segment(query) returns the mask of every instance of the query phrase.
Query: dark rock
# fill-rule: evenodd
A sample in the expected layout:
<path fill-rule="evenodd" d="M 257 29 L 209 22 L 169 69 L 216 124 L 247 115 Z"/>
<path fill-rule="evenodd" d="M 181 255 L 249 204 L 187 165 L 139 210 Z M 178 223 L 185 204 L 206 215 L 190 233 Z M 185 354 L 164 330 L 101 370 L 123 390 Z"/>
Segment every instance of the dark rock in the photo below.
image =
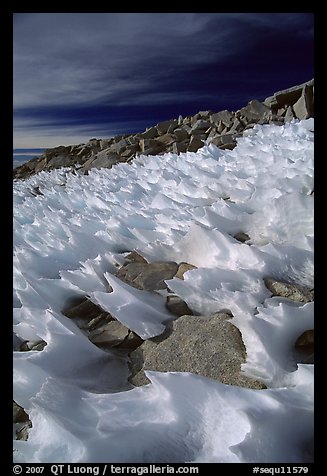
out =
<path fill-rule="evenodd" d="M 32 427 L 32 423 L 33 422 L 29 421 L 25 423 L 16 431 L 16 439 L 18 440 L 27 441 L 28 439 L 28 430 Z"/>
<path fill-rule="evenodd" d="M 291 106 L 288 106 L 286 109 L 284 117 L 284 121 L 286 122 L 290 122 L 295 116 L 293 110 Z"/>
<path fill-rule="evenodd" d="M 176 128 L 174 131 L 174 135 L 176 139 L 176 141 L 180 142 L 185 140 L 188 139 L 189 135 L 188 131 L 186 129 L 182 128 Z"/>
<path fill-rule="evenodd" d="M 171 295 L 167 296 L 166 306 L 169 311 L 173 314 L 177 316 L 189 315 L 193 315 L 193 313 L 188 307 L 186 302 L 176 295 Z"/>
<path fill-rule="evenodd" d="M 296 341 L 294 346 L 296 355 L 296 361 L 299 363 L 314 364 L 314 330 L 312 329 L 304 332 L 298 337 Z"/>
<path fill-rule="evenodd" d="M 162 289 L 166 289 L 167 287 L 163 280 L 173 279 L 178 270 L 178 265 L 174 262 L 158 262 L 149 263 L 134 262 L 124 265 L 118 270 L 116 275 L 125 282 L 138 289 L 152 291 Z"/>
<path fill-rule="evenodd" d="M 250 239 L 249 235 L 243 232 L 238 232 L 240 233 L 236 233 L 234 236 L 235 239 L 243 243 L 249 240 Z"/>
<path fill-rule="evenodd" d="M 198 131 L 204 131 L 208 129 L 211 125 L 212 124 L 208 121 L 203 119 L 198 119 L 192 126 L 191 130 L 191 134 L 193 134 L 197 132 Z"/>
<path fill-rule="evenodd" d="M 277 92 L 272 96 L 265 99 L 264 104 L 273 109 L 277 109 L 281 107 L 290 105 L 293 106 L 298 100 L 301 97 L 303 89 L 306 85 L 313 88 L 314 80 L 283 90 Z"/>
<path fill-rule="evenodd" d="M 170 119 L 172 120 L 164 121 L 162 122 L 157 124 L 156 127 L 159 135 L 162 135 L 167 133 L 169 128 L 172 133 L 175 126 L 176 129 L 178 126 L 178 120 L 174 119 Z"/>
<path fill-rule="evenodd" d="M 96 318 L 104 312 L 102 308 L 90 301 L 89 299 L 85 298 L 85 300 L 79 304 L 70 308 L 66 309 L 62 311 L 65 316 L 72 319 L 83 319 L 89 321 Z"/>
<path fill-rule="evenodd" d="M 13 423 L 21 423 L 25 422 L 29 420 L 29 416 L 28 415 L 25 411 L 24 408 L 19 405 L 14 401 L 13 402 Z"/>
<path fill-rule="evenodd" d="M 211 122 L 216 123 L 214 124 L 219 125 L 220 122 L 226 126 L 229 127 L 231 126 L 234 118 L 234 114 L 227 110 L 224 110 L 217 113 L 211 115 Z"/>
<path fill-rule="evenodd" d="M 148 383 L 143 370 L 152 370 L 164 372 L 190 372 L 220 381 L 226 384 L 235 385 L 243 387 L 261 389 L 266 387 L 262 383 L 247 377 L 241 373 L 241 365 L 246 359 L 246 351 L 239 330 L 228 321 L 230 315 L 222 313 L 217 313 L 212 316 L 183 316 L 171 323 L 171 328 L 166 332 L 166 336 L 145 341 L 138 349 L 130 354 L 132 375 L 130 379 L 131 383 L 137 386 L 143 385 Z M 139 369 L 143 359 L 142 370 Z"/>
<path fill-rule="evenodd" d="M 140 134 L 139 133 L 139 138 L 142 139 L 153 139 L 158 136 L 158 132 L 156 127 L 149 127 L 151 128 L 147 128 L 146 131 Z"/>
<path fill-rule="evenodd" d="M 155 139 L 157 143 L 161 144 L 159 145 L 162 146 L 168 146 L 172 144 L 176 140 L 174 136 L 168 133 L 165 134 Z"/>
<path fill-rule="evenodd" d="M 248 123 L 251 122 L 257 122 L 260 120 L 264 120 L 268 122 L 271 114 L 270 108 L 256 99 L 254 99 L 248 103 L 248 105 L 238 111 L 239 116 Z"/>
<path fill-rule="evenodd" d="M 190 142 L 188 146 L 187 151 L 192 152 L 197 152 L 200 147 L 201 149 L 204 145 L 204 142 L 196 136 L 192 136 Z"/>
<path fill-rule="evenodd" d="M 120 157 L 117 154 L 109 152 L 109 150 L 105 150 L 92 157 L 86 161 L 83 168 L 85 171 L 89 171 L 92 168 L 98 168 L 96 169 L 105 168 L 111 168 L 112 166 L 120 161 Z"/>
<path fill-rule="evenodd" d="M 173 143 L 172 148 L 172 152 L 177 153 L 175 154 L 184 153 L 188 150 L 187 149 L 189 144 L 189 140 L 188 139 L 181 142 L 177 142 Z"/>
<path fill-rule="evenodd" d="M 297 102 L 293 105 L 293 110 L 295 114 L 296 117 L 301 120 L 306 119 L 307 119 L 314 116 L 313 105 L 313 97 L 312 86 L 305 85 L 303 88 L 302 93 L 300 97 Z"/>
<path fill-rule="evenodd" d="M 279 296 L 287 298 L 297 302 L 302 302 L 306 303 L 309 302 L 314 301 L 314 291 L 308 287 L 303 286 L 296 284 L 292 284 L 284 282 L 277 281 L 273 279 L 269 278 L 265 278 L 264 281 L 265 285 L 274 296 Z"/>
<path fill-rule="evenodd" d="M 242 121 L 237 118 L 235 118 L 233 122 L 232 126 L 229 131 L 229 133 L 239 132 L 245 129 L 245 125 Z"/>
<path fill-rule="evenodd" d="M 134 250 L 125 257 L 126 259 L 127 260 L 135 262 L 148 263 L 148 261 L 141 255 L 136 251 Z"/>
<path fill-rule="evenodd" d="M 115 347 L 120 349 L 124 349 L 133 350 L 143 343 L 143 340 L 117 320 L 112 320 L 112 321 L 99 328 L 98 328 L 90 333 L 89 338 L 92 343 L 102 348 L 111 348 Z"/>
<path fill-rule="evenodd" d="M 160 144 L 154 139 L 141 139 L 139 142 L 139 146 L 142 153 L 142 154 L 147 155 L 156 155 L 163 150 L 164 146 Z"/>

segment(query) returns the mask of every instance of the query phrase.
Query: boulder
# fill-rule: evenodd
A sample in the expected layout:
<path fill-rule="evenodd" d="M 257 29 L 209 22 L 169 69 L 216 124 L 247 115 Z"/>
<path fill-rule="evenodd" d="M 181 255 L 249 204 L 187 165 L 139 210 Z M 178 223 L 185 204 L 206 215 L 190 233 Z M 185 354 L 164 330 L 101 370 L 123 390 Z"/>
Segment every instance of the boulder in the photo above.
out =
<path fill-rule="evenodd" d="M 178 270 L 178 264 L 174 262 L 163 262 L 159 261 L 157 262 L 148 263 L 138 262 L 133 262 L 123 265 L 116 273 L 117 277 L 134 287 L 143 290 L 152 291 L 162 289 L 167 289 L 167 287 L 163 280 L 173 279 Z"/>
<path fill-rule="evenodd" d="M 25 422 L 29 420 L 29 416 L 28 415 L 25 411 L 24 408 L 19 405 L 14 401 L 13 402 L 13 423 L 21 423 Z"/>
<path fill-rule="evenodd" d="M 186 302 L 176 295 L 171 295 L 167 296 L 166 306 L 169 311 L 173 314 L 177 316 L 189 315 L 193 315 L 193 313 L 188 307 Z"/>
<path fill-rule="evenodd" d="M 115 153 L 111 153 L 111 149 L 107 149 L 98 153 L 98 154 L 92 157 L 86 161 L 83 167 L 84 171 L 88 171 L 92 168 L 98 168 L 96 169 L 105 168 L 111 168 L 112 166 L 120 161 L 120 156 Z"/>
<path fill-rule="evenodd" d="M 188 131 L 184 128 L 179 127 L 174 130 L 174 135 L 176 139 L 176 141 L 180 142 L 184 140 L 188 139 L 189 135 Z"/>
<path fill-rule="evenodd" d="M 294 345 L 295 355 L 297 363 L 314 364 L 314 330 L 310 329 L 302 333 L 297 339 Z"/>
<path fill-rule="evenodd" d="M 157 143 L 161 146 L 166 147 L 174 143 L 175 141 L 175 137 L 171 134 L 167 133 L 155 139 Z"/>
<path fill-rule="evenodd" d="M 124 138 L 114 143 L 110 146 L 110 153 L 114 153 L 118 155 L 118 156 L 123 152 L 126 150 L 126 149 L 130 144 L 128 140 Z"/>
<path fill-rule="evenodd" d="M 243 119 L 245 123 L 257 122 L 261 120 L 268 122 L 269 118 L 270 118 L 271 114 L 270 108 L 266 105 L 255 99 L 249 102 L 248 105 L 238 111 L 239 117 Z"/>
<path fill-rule="evenodd" d="M 47 166 L 47 168 L 54 168 L 67 167 L 71 165 L 72 165 L 72 157 L 69 155 L 58 155 L 53 157 L 48 161 Z"/>
<path fill-rule="evenodd" d="M 295 118 L 293 110 L 291 106 L 288 106 L 286 109 L 284 117 L 284 121 L 287 122 L 289 122 Z"/>
<path fill-rule="evenodd" d="M 245 125 L 240 119 L 236 118 L 235 118 L 230 129 L 229 128 L 229 133 L 231 133 L 240 132 L 244 130 L 245 126 Z"/>
<path fill-rule="evenodd" d="M 219 381 L 227 384 L 250 388 L 261 389 L 265 387 L 262 383 L 245 376 L 241 371 L 241 365 L 246 359 L 246 351 L 239 331 L 229 320 L 231 316 L 224 313 L 217 313 L 212 316 L 183 316 L 169 324 L 166 332 L 159 337 L 145 341 L 140 347 L 130 354 L 131 364 L 130 363 L 131 373 L 130 382 L 137 386 L 149 383 L 143 370 L 153 370 L 163 372 L 189 372 Z"/>
<path fill-rule="evenodd" d="M 211 128 L 211 123 L 207 120 L 202 119 L 198 119 L 191 128 L 191 134 L 196 134 L 194 133 L 202 132 L 206 131 L 210 126 Z"/>
<path fill-rule="evenodd" d="M 110 348 L 115 347 L 121 349 L 135 350 L 143 341 L 141 338 L 131 331 L 121 323 L 116 320 L 112 320 L 112 321 L 96 329 L 89 334 L 89 340 L 94 344 L 102 348 Z"/>
<path fill-rule="evenodd" d="M 16 430 L 16 439 L 18 440 L 27 441 L 28 439 L 28 431 L 32 426 L 32 425 L 31 421 L 27 421 L 29 422 L 24 423 L 20 428 Z"/>
<path fill-rule="evenodd" d="M 172 146 L 172 152 L 177 154 L 181 153 L 185 153 L 187 150 L 189 144 L 189 140 L 188 139 L 181 142 L 174 142 Z"/>
<path fill-rule="evenodd" d="M 141 152 L 145 155 L 155 155 L 163 151 L 164 146 L 163 145 L 158 143 L 155 139 L 142 139 L 139 141 L 139 145 Z"/>
<path fill-rule="evenodd" d="M 231 126 L 234 118 L 234 114 L 227 110 L 224 110 L 217 113 L 212 114 L 210 118 L 211 122 L 216 124 L 217 126 L 221 121 L 225 126 L 229 127 Z"/>
<path fill-rule="evenodd" d="M 92 330 L 105 323 L 110 322 L 113 318 L 110 313 L 105 312 L 101 307 L 93 303 L 89 299 L 85 298 L 82 302 L 67 308 L 62 311 L 65 316 L 73 320 L 80 328 L 88 331 Z"/>
<path fill-rule="evenodd" d="M 279 91 L 274 93 L 274 95 L 269 97 L 264 100 L 264 104 L 273 109 L 277 109 L 281 107 L 290 105 L 293 106 L 298 100 L 301 97 L 303 89 L 306 86 L 313 88 L 314 80 L 312 79 L 311 81 L 286 89 Z"/>
<path fill-rule="evenodd" d="M 158 132 L 156 127 L 149 127 L 151 128 L 147 128 L 144 133 L 138 134 L 138 135 L 140 139 L 153 139 L 158 136 Z"/>
<path fill-rule="evenodd" d="M 301 119 L 299 120 L 307 119 L 314 116 L 313 105 L 313 91 L 311 86 L 305 85 L 303 88 L 301 96 L 293 106 L 293 110 L 295 114 L 296 118 Z"/>
<path fill-rule="evenodd" d="M 280 296 L 298 302 L 302 302 L 306 303 L 309 302 L 314 301 L 314 291 L 308 287 L 296 284 L 292 284 L 284 282 L 277 281 L 272 278 L 265 278 L 264 281 L 265 285 L 274 296 Z"/>
<path fill-rule="evenodd" d="M 204 141 L 199 138 L 196 136 L 191 136 L 191 139 L 188 146 L 187 151 L 192 152 L 197 152 L 200 147 L 201 149 L 204 145 Z"/>
<path fill-rule="evenodd" d="M 176 129 L 178 126 L 178 120 L 174 119 L 170 119 L 172 120 L 164 121 L 162 122 L 157 124 L 156 127 L 157 130 L 159 135 L 162 135 L 167 133 L 169 128 L 172 133 L 175 127 Z"/>

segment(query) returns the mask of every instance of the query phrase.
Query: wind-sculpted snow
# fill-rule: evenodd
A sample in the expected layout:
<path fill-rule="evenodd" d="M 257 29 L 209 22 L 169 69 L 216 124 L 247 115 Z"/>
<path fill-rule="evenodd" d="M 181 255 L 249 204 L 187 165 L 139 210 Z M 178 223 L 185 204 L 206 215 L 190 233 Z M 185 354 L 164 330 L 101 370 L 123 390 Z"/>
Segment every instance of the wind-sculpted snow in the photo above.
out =
<path fill-rule="evenodd" d="M 263 282 L 266 277 L 313 287 L 313 123 L 311 119 L 282 126 L 256 126 L 239 140 L 236 149 L 222 151 L 211 144 L 195 153 L 141 156 L 129 164 L 120 163 L 109 169 L 91 170 L 87 176 L 65 169 L 42 172 L 24 181 L 14 181 L 14 333 L 23 340 L 47 342 L 42 351 L 14 352 L 14 400 L 26 410 L 32 422 L 27 441 L 14 441 L 16 462 L 158 462 L 309 462 L 312 457 L 313 419 L 313 365 L 297 364 L 292 350 L 298 336 L 313 326 L 313 303 L 300 303 L 272 295 Z M 198 267 L 185 273 L 183 281 L 176 277 L 166 281 L 170 291 L 180 296 L 195 314 L 207 315 L 224 309 L 233 313 L 232 323 L 241 331 L 247 355 L 242 371 L 266 384 L 267 390 L 254 390 L 231 386 L 193 374 L 172 372 L 146 372 L 151 384 L 137 389 L 128 383 L 128 361 L 115 352 L 98 349 L 63 311 L 69 305 L 86 296 L 144 339 L 161 334 L 167 322 L 175 318 L 165 307 L 165 291 L 154 293 L 137 289 L 115 277 L 116 270 L 125 262 L 126 254 L 135 249 L 149 261 L 186 262 Z M 241 231 L 251 238 L 244 244 L 233 237 Z"/>

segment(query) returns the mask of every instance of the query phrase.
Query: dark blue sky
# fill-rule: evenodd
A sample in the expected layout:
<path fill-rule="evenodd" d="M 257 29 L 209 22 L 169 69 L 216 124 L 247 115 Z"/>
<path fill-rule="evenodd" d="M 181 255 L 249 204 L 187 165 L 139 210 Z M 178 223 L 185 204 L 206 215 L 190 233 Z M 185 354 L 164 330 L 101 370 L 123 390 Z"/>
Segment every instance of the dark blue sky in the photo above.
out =
<path fill-rule="evenodd" d="M 16 13 L 14 17 L 14 147 L 50 147 L 85 142 L 92 137 L 102 138 L 123 133 L 138 132 L 160 121 L 208 109 L 218 111 L 226 108 L 235 111 L 253 98 L 264 99 L 275 91 L 305 82 L 313 77 L 313 13 Z"/>

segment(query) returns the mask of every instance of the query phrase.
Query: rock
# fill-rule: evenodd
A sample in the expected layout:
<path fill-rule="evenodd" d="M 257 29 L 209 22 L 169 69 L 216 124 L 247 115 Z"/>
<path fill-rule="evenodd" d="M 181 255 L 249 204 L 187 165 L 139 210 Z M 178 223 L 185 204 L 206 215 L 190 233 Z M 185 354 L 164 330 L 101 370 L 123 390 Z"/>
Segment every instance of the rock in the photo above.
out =
<path fill-rule="evenodd" d="M 144 133 L 139 134 L 139 138 L 142 139 L 153 139 L 158 136 L 158 132 L 156 127 L 149 127 L 151 128 L 147 128 Z"/>
<path fill-rule="evenodd" d="M 134 250 L 125 257 L 126 259 L 127 260 L 135 262 L 148 263 L 148 261 L 141 255 L 136 251 Z"/>
<path fill-rule="evenodd" d="M 187 151 L 192 152 L 197 152 L 200 147 L 201 149 L 204 145 L 204 142 L 196 136 L 192 136 L 190 142 L 188 146 Z"/>
<path fill-rule="evenodd" d="M 173 143 L 172 147 L 172 151 L 177 154 L 181 153 L 185 153 L 187 150 L 189 144 L 189 140 L 188 139 L 181 142 L 177 142 Z"/>
<path fill-rule="evenodd" d="M 188 307 L 186 302 L 182 300 L 179 296 L 175 295 L 171 295 L 167 296 L 166 306 L 169 311 L 173 314 L 177 316 L 189 315 L 193 315 L 193 313 Z"/>
<path fill-rule="evenodd" d="M 245 129 L 245 125 L 242 121 L 237 118 L 235 118 L 233 122 L 232 126 L 229 131 L 229 133 L 239 132 Z"/>
<path fill-rule="evenodd" d="M 47 344 L 48 343 L 43 340 L 42 340 L 35 343 L 34 342 L 30 349 L 30 350 L 37 351 L 42 351 L 46 346 Z"/>
<path fill-rule="evenodd" d="M 198 119 L 192 126 L 191 130 L 191 134 L 193 134 L 199 131 L 204 131 L 208 129 L 211 125 L 212 124 L 208 121 L 203 119 Z"/>
<path fill-rule="evenodd" d="M 295 350 L 296 361 L 299 363 L 314 364 L 314 330 L 312 329 L 304 332 L 298 337 L 296 341 L 294 346 Z"/>
<path fill-rule="evenodd" d="M 184 140 L 188 139 L 189 135 L 187 130 L 183 128 L 176 128 L 174 131 L 174 135 L 176 139 L 176 141 L 180 142 Z"/>
<path fill-rule="evenodd" d="M 100 152 L 95 156 L 92 157 L 86 161 L 83 167 L 84 171 L 88 171 L 92 168 L 98 168 L 96 169 L 105 168 L 111 168 L 112 166 L 120 161 L 120 157 L 116 153 L 112 153 L 107 150 Z"/>
<path fill-rule="evenodd" d="M 218 126 L 220 122 L 226 126 L 229 127 L 231 126 L 234 118 L 234 114 L 227 110 L 224 110 L 217 113 L 213 114 L 212 114 L 210 119 L 212 123 L 214 123 Z"/>
<path fill-rule="evenodd" d="M 164 147 L 160 144 L 154 139 L 141 139 L 139 142 L 139 146 L 142 153 L 146 155 L 155 155 L 162 151 Z"/>
<path fill-rule="evenodd" d="M 72 157 L 68 155 L 57 155 L 59 156 L 55 156 L 50 159 L 47 164 L 47 168 L 54 168 L 67 167 L 71 165 L 72 165 Z"/>
<path fill-rule="evenodd" d="M 162 122 L 157 124 L 156 127 L 157 130 L 159 135 L 162 135 L 167 133 L 169 128 L 170 128 L 170 132 L 173 132 L 173 129 L 178 127 L 178 120 L 174 119 L 170 119 L 172 120 L 164 121 Z"/>
<path fill-rule="evenodd" d="M 13 402 L 13 423 L 20 423 L 25 422 L 29 420 L 29 416 L 28 415 L 25 411 L 24 408 L 19 405 L 14 401 Z"/>
<path fill-rule="evenodd" d="M 121 349 L 126 349 L 133 350 L 137 348 L 143 341 L 141 338 L 131 331 L 121 323 L 118 321 L 114 320 L 97 329 L 90 333 L 89 338 L 92 343 L 100 347 L 105 348 L 110 348 L 115 347 Z"/>
<path fill-rule="evenodd" d="M 118 155 L 118 156 L 122 154 L 130 144 L 127 139 L 122 139 L 114 143 L 110 146 L 110 153 L 113 153 Z"/>
<path fill-rule="evenodd" d="M 284 117 L 284 121 L 286 122 L 290 122 L 295 117 L 293 111 L 292 107 L 290 106 L 288 106 L 285 113 Z"/>
<path fill-rule="evenodd" d="M 16 439 L 18 440 L 27 441 L 28 439 L 28 431 L 32 426 L 32 424 L 30 420 L 23 425 L 16 431 Z"/>
<path fill-rule="evenodd" d="M 282 282 L 277 281 L 271 278 L 265 278 L 264 281 L 265 285 L 274 296 L 279 296 L 287 298 L 297 302 L 302 302 L 306 303 L 309 302 L 314 301 L 314 291 L 307 287 L 296 284 L 293 284 Z"/>
<path fill-rule="evenodd" d="M 175 142 L 175 137 L 172 135 L 168 133 L 167 133 L 155 139 L 158 144 L 159 142 L 160 146 L 168 146 Z"/>
<path fill-rule="evenodd" d="M 293 105 L 293 109 L 296 117 L 301 120 L 306 119 L 307 119 L 314 116 L 313 108 L 313 98 L 312 87 L 305 85 L 303 88 L 302 93 L 300 97 L 297 102 Z"/>
<path fill-rule="evenodd" d="M 249 235 L 243 232 L 239 232 L 234 235 L 234 237 L 235 239 L 243 243 L 249 240 L 250 239 Z"/>
<path fill-rule="evenodd" d="M 177 278 L 184 280 L 184 274 L 188 271 L 193 269 L 197 269 L 197 267 L 191 264 L 185 262 L 181 262 L 178 267 L 178 270 L 175 276 Z"/>
<path fill-rule="evenodd" d="M 264 100 L 264 104 L 273 109 L 277 109 L 281 107 L 290 105 L 293 106 L 298 100 L 301 97 L 303 89 L 306 85 L 312 88 L 314 83 L 313 78 L 311 81 L 283 90 L 274 93 L 274 95 L 269 97 Z"/>
<path fill-rule="evenodd" d="M 104 313 L 103 309 L 86 298 L 84 301 L 70 308 L 63 310 L 62 313 L 67 317 L 73 319 L 77 319 L 81 320 L 82 319 L 90 322 L 91 320 L 96 318 Z M 107 312 L 107 319 L 111 320 L 112 316 Z"/>
<path fill-rule="evenodd" d="M 248 123 L 255 122 L 262 120 L 268 122 L 271 114 L 270 108 L 266 105 L 255 99 L 249 102 L 248 105 L 238 111 L 239 116 Z"/>
<path fill-rule="evenodd" d="M 143 370 L 152 370 L 164 372 L 189 372 L 217 380 L 226 384 L 235 385 L 243 387 L 261 389 L 266 387 L 262 383 L 247 377 L 241 373 L 241 364 L 245 362 L 246 356 L 245 348 L 239 330 L 228 321 L 230 315 L 222 313 L 217 313 L 212 316 L 183 316 L 174 321 L 163 335 L 157 338 L 145 341 L 138 349 L 130 354 L 131 362 L 131 373 L 130 382 L 137 386 L 143 385 L 148 383 Z M 143 359 L 143 364 L 141 370 L 139 369 Z"/>
<path fill-rule="evenodd" d="M 124 265 L 118 270 L 116 276 L 137 289 L 152 291 L 162 289 L 167 289 L 167 287 L 163 280 L 173 279 L 178 270 L 178 265 L 174 262 L 163 262 L 159 261 L 150 263 L 134 262 Z"/>
<path fill-rule="evenodd" d="M 236 139 L 235 141 L 236 135 L 234 134 L 222 134 L 222 135 L 214 137 L 211 141 L 213 144 L 222 149 L 227 149 L 232 150 L 236 145 Z"/>
<path fill-rule="evenodd" d="M 87 325 L 87 330 L 90 332 L 98 328 L 111 321 L 112 319 L 113 318 L 107 314 L 109 313 L 103 312 L 102 313 L 90 320 Z"/>

